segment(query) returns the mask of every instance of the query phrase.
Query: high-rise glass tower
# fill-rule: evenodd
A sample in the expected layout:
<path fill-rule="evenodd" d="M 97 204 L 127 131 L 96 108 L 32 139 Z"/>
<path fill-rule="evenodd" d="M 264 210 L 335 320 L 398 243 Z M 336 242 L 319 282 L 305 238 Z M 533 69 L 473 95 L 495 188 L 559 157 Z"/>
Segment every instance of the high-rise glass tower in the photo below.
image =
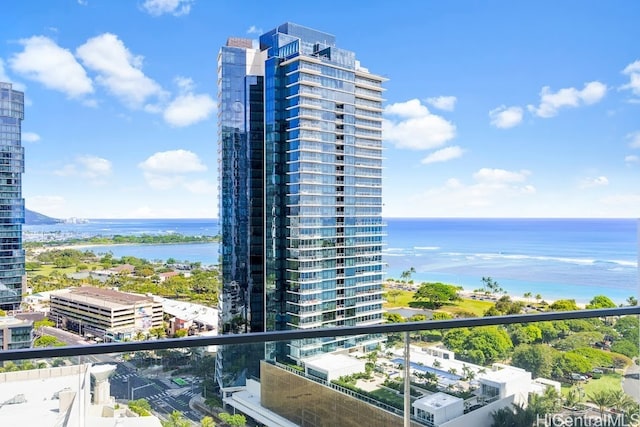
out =
<path fill-rule="evenodd" d="M 223 289 L 220 302 L 220 329 L 227 334 L 298 328 L 336 327 L 382 323 L 383 238 L 382 203 L 382 77 L 371 73 L 357 61 L 354 53 L 337 47 L 334 35 L 286 22 L 261 36 L 258 41 L 230 38 L 218 55 L 218 129 L 220 184 L 221 257 Z M 362 336 L 288 343 L 282 347 L 262 348 L 262 358 L 286 358 L 298 362 L 318 354 L 357 348 L 369 350 L 379 345 L 380 337 Z M 257 375 L 257 363 L 240 366 L 238 356 L 222 349 L 219 353 L 219 383 L 223 388 L 241 384 L 246 375 Z"/>
<path fill-rule="evenodd" d="M 24 201 L 22 197 L 22 173 L 24 173 L 24 150 L 21 144 L 21 123 L 24 117 L 24 94 L 19 91 L 13 90 L 11 84 L 0 82 L 0 308 L 16 308 L 20 305 L 25 283 L 24 262 L 25 258 L 22 246 L 22 225 L 24 221 Z"/>

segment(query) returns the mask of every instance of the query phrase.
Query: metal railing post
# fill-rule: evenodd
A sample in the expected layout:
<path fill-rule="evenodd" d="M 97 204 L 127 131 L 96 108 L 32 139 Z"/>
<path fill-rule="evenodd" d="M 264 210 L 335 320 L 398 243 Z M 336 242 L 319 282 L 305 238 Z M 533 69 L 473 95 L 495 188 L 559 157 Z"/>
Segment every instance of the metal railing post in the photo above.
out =
<path fill-rule="evenodd" d="M 405 332 L 404 341 L 404 427 L 410 427 L 411 421 L 411 410 L 410 387 L 410 377 L 411 373 L 410 364 L 410 332 Z"/>

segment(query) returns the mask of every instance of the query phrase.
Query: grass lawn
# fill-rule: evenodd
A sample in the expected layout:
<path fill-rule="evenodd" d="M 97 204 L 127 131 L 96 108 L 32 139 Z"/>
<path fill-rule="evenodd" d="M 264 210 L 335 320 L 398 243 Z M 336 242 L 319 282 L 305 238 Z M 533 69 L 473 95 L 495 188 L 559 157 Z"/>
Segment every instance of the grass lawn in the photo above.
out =
<path fill-rule="evenodd" d="M 369 393 L 373 398 L 392 405 L 402 409 L 404 400 L 402 396 L 400 396 L 392 391 L 382 388 L 380 388 Z"/>
<path fill-rule="evenodd" d="M 580 386 L 584 391 L 586 396 L 605 390 L 622 390 L 621 381 L 623 375 L 616 373 L 610 374 L 603 374 L 601 378 L 597 379 L 590 379 L 589 381 L 581 383 Z M 561 390 L 563 396 L 566 396 L 570 390 L 577 387 L 577 385 L 569 386 L 563 385 Z"/>
<path fill-rule="evenodd" d="M 40 267 L 34 270 L 28 270 L 27 272 L 28 276 L 33 277 L 40 275 L 46 276 L 50 276 L 52 272 L 56 271 L 61 274 L 70 274 L 78 272 L 76 266 L 62 268 L 58 268 L 51 264 L 41 264 Z M 90 272 L 93 268 L 93 267 L 97 267 L 97 269 L 103 269 L 102 265 L 98 264 L 88 264 Z"/>
<path fill-rule="evenodd" d="M 446 312 L 453 315 L 464 312 L 469 312 L 474 314 L 477 316 L 482 316 L 486 310 L 490 308 L 495 303 L 488 301 L 483 301 L 471 299 L 464 299 L 452 304 L 444 305 L 437 310 L 439 311 Z M 388 289 L 385 298 L 387 301 L 384 305 L 385 309 L 401 308 L 406 307 L 416 307 L 413 298 L 414 292 L 405 290 Z"/>
<path fill-rule="evenodd" d="M 467 312 L 472 313 L 479 317 L 483 316 L 484 312 L 494 305 L 494 302 L 486 301 L 482 301 L 471 299 L 464 299 L 460 301 L 453 305 L 445 305 L 441 307 L 438 311 L 443 311 L 454 315 L 458 313 L 462 313 Z"/>
<path fill-rule="evenodd" d="M 391 289 L 387 289 L 387 292 L 384 296 L 387 301 L 384 305 L 384 308 L 388 309 L 409 307 L 413 299 L 414 292 L 412 291 L 401 290 Z M 391 291 L 391 293 L 388 292 Z"/>

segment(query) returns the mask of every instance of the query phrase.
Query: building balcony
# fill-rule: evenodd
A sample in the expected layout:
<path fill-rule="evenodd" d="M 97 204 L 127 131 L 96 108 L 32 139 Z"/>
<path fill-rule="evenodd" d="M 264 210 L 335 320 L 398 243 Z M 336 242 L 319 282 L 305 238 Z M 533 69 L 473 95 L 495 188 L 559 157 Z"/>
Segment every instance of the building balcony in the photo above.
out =
<path fill-rule="evenodd" d="M 218 412 L 240 413 L 253 420 L 250 425 L 283 426 L 305 425 L 303 419 L 322 419 L 325 425 L 359 426 L 364 418 L 370 426 L 401 425 L 416 427 L 430 425 L 492 425 L 492 414 L 526 402 L 530 395 L 548 396 L 563 390 L 549 401 L 553 413 L 536 415 L 567 419 L 577 417 L 620 419 L 623 425 L 634 425 L 638 411 L 638 371 L 629 358 L 612 350 L 604 351 L 588 340 L 574 351 L 566 347 L 583 336 L 575 327 L 588 325 L 614 341 L 638 336 L 640 329 L 631 320 L 640 315 L 640 306 L 575 311 L 541 312 L 533 310 L 529 314 L 381 324 L 380 311 L 358 312 L 357 307 L 346 307 L 332 318 L 330 313 L 299 324 L 299 312 L 287 318 L 291 330 L 95 344 L 72 334 L 64 334 L 67 346 L 0 351 L 0 403 L 0 417 L 4 425 L 81 426 L 105 425 L 160 426 L 160 420 L 168 421 L 172 410 L 195 426 L 208 414 L 219 424 Z M 511 347 L 480 361 L 481 348 L 457 352 L 433 344 L 433 339 L 460 346 L 481 342 L 492 344 L 492 340 L 452 339 L 475 334 L 496 333 L 511 342 Z M 618 401 L 597 405 L 590 402 L 601 383 L 622 391 Z M 126 418 L 128 402 L 145 399 L 150 407 L 150 418 Z M 512 339 L 523 328 L 543 330 L 545 335 L 514 349 Z M 633 325 L 624 335 L 610 336 L 620 321 Z M 209 407 L 213 395 L 223 399 L 218 408 Z M 446 409 L 447 422 L 438 417 L 440 407 Z M 548 338 L 551 329 L 567 337 Z M 283 359 L 281 350 L 290 351 L 292 359 Z M 291 360 L 305 361 L 298 367 Z M 582 357 L 580 364 L 568 363 Z M 346 377 L 358 378 L 346 384 Z"/>

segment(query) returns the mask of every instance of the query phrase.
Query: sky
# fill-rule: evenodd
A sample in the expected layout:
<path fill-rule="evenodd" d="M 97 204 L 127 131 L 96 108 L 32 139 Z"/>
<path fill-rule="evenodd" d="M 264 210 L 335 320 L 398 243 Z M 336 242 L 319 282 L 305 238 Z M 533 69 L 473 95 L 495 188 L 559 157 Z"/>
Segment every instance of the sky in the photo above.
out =
<path fill-rule="evenodd" d="M 229 36 L 255 38 L 287 20 L 336 35 L 337 46 L 356 52 L 356 58 L 371 71 L 385 78 L 383 217 L 640 217 L 640 3 L 636 1 L 426 1 L 324 1 L 86 0 L 36 0 L 3 3 L 0 31 L 0 81 L 10 81 L 27 96 L 22 139 L 26 157 L 22 188 L 27 208 L 58 218 L 210 218 L 218 216 L 217 177 L 216 56 Z"/>

